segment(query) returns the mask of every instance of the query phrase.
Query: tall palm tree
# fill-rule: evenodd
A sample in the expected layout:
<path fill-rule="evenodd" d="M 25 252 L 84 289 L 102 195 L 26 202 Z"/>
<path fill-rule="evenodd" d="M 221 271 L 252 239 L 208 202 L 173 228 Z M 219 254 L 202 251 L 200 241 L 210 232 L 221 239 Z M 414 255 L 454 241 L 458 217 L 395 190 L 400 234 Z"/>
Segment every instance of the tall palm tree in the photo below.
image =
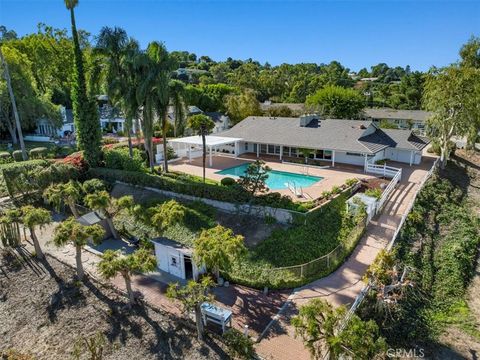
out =
<path fill-rule="evenodd" d="M 188 118 L 188 125 L 192 130 L 196 131 L 198 135 L 202 136 L 203 152 L 203 182 L 205 182 L 206 155 L 206 137 L 211 131 L 215 126 L 215 124 L 211 118 L 203 114 L 194 115 Z"/>
<path fill-rule="evenodd" d="M 130 157 L 133 157 L 131 134 L 133 122 L 133 118 L 136 117 L 138 109 L 138 103 L 135 95 L 136 87 L 135 75 L 133 67 L 133 59 L 139 51 L 139 46 L 136 40 L 128 37 L 124 29 L 117 27 L 112 28 L 103 26 L 98 37 L 95 50 L 103 55 L 108 59 L 107 84 L 109 98 L 114 106 L 118 106 L 122 111 L 126 120 L 126 124 Z"/>
<path fill-rule="evenodd" d="M 170 102 L 173 108 L 174 116 L 174 137 L 183 134 L 184 129 L 185 125 L 186 116 L 185 91 L 185 86 L 182 81 L 173 79 L 169 83 L 169 92 Z"/>

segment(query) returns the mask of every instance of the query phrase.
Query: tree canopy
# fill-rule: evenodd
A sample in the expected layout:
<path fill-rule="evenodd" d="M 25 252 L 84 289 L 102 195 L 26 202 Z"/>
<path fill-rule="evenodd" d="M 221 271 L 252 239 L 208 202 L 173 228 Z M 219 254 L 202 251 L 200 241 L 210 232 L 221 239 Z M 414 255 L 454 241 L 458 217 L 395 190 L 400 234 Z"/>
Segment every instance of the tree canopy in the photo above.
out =
<path fill-rule="evenodd" d="M 318 112 L 325 117 L 336 119 L 355 119 L 360 117 L 362 111 L 365 106 L 365 101 L 362 95 L 354 89 L 348 89 L 337 86 L 328 86 L 319 90 L 314 94 L 307 97 L 306 106 Z"/>

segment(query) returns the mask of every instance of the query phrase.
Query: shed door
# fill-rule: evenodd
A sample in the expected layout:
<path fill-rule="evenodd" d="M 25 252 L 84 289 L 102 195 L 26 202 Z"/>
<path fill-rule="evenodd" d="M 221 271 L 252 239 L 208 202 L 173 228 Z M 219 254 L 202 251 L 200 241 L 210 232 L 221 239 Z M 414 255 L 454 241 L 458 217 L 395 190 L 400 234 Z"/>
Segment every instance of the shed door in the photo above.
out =
<path fill-rule="evenodd" d="M 182 278 L 184 278 L 183 271 L 183 259 L 181 255 L 178 251 L 169 251 L 168 254 L 168 259 L 169 273 L 175 276 Z"/>

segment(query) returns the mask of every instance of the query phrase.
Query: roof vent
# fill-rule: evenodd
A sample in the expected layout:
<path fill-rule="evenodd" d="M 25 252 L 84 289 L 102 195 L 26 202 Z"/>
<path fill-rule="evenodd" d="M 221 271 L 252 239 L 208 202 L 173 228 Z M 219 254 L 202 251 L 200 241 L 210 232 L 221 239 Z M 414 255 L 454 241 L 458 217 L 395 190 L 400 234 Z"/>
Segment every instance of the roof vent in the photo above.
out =
<path fill-rule="evenodd" d="M 368 128 L 366 126 L 362 124 L 361 126 L 360 124 L 360 129 L 364 130 Z"/>
<path fill-rule="evenodd" d="M 307 115 L 303 115 L 299 117 L 300 122 L 299 123 L 300 127 L 305 127 L 309 125 L 311 121 L 316 119 L 319 117 L 315 114 L 305 114 Z"/>

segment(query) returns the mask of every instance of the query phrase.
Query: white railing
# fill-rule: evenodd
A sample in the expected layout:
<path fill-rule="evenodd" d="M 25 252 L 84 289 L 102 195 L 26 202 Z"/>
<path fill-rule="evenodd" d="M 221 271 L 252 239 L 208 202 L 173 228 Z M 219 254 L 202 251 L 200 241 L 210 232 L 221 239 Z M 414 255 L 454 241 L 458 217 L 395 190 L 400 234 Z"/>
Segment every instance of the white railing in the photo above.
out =
<path fill-rule="evenodd" d="M 398 169 L 397 173 L 394 176 L 388 185 L 383 192 L 381 197 L 378 202 L 375 212 L 377 214 L 381 211 L 382 211 L 384 205 L 387 201 L 391 195 L 399 181 L 400 181 L 402 173 L 402 169 Z"/>
<path fill-rule="evenodd" d="M 368 173 L 372 173 L 374 174 L 381 175 L 384 177 L 392 178 L 402 169 L 398 168 L 392 167 L 385 165 L 387 164 L 381 165 L 379 165 L 368 163 L 367 162 L 365 171 Z"/>
<path fill-rule="evenodd" d="M 287 187 L 295 196 L 299 197 L 303 197 L 303 188 L 301 187 L 296 187 L 298 186 L 294 183 L 296 182 L 288 181 L 287 182 L 285 185 L 287 185 Z"/>
<path fill-rule="evenodd" d="M 429 171 L 422 180 L 419 184 L 417 189 L 409 203 L 404 214 L 403 215 L 399 224 L 386 248 L 387 251 L 391 251 L 398 236 L 398 235 L 406 220 L 408 215 L 412 209 L 414 205 L 416 199 L 418 195 L 423 188 L 426 182 L 432 175 L 438 166 L 439 162 L 439 158 L 437 158 Z M 352 305 L 347 312 L 345 316 L 338 329 L 339 333 L 340 332 L 345 329 L 345 328 L 352 316 L 361 304 L 371 288 L 370 280 L 366 287 L 365 285 L 355 299 Z"/>

